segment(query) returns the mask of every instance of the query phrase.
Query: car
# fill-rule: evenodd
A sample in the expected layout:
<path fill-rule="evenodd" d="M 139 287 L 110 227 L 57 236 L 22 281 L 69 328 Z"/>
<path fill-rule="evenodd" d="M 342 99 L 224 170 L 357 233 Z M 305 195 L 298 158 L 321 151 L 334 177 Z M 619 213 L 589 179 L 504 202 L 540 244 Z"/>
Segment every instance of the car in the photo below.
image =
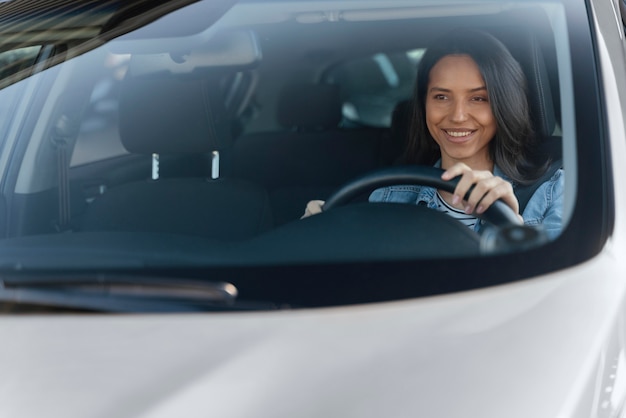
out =
<path fill-rule="evenodd" d="M 626 417 L 626 114 L 625 2 L 618 0 L 128 0 L 69 1 L 4 0 L 0 2 L 0 331 L 0 415 L 10 417 L 201 417 L 367 417 L 371 416 L 520 417 Z M 388 186 L 423 185 L 453 194 L 460 180 L 443 181 L 438 166 L 405 164 L 419 66 L 436 39 L 458 29 L 487 33 L 504 45 L 526 77 L 530 119 L 538 140 L 532 155 L 550 176 L 562 176 L 559 232 L 550 235 L 546 224 L 524 225 L 502 199 L 478 216 L 480 232 L 423 205 L 373 202 L 371 192 Z M 538 191 L 532 186 L 515 185 L 516 200 L 521 206 Z M 324 200 L 321 214 L 303 216 L 309 201 Z"/>

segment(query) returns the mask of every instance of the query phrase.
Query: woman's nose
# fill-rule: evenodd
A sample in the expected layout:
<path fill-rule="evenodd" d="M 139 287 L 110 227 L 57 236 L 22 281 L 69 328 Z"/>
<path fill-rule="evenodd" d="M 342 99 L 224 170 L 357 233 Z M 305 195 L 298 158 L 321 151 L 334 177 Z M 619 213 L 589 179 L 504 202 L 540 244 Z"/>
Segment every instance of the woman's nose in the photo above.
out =
<path fill-rule="evenodd" d="M 455 101 L 452 111 L 451 119 L 456 122 L 461 122 L 467 120 L 468 116 L 467 115 L 467 108 L 466 104 L 462 101 Z"/>

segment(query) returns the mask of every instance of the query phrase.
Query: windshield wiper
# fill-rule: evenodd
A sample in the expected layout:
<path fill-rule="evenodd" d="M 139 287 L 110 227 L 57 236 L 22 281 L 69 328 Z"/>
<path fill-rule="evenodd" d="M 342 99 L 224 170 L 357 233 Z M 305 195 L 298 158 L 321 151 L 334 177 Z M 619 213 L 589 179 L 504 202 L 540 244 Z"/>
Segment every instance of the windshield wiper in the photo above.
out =
<path fill-rule="evenodd" d="M 0 282 L 0 302 L 26 304 L 105 312 L 187 312 L 256 309 L 271 309 L 267 304 L 249 304 L 237 302 L 238 290 L 233 284 L 225 282 L 216 282 L 175 278 L 123 276 L 85 276 L 19 276 L 1 277 Z"/>

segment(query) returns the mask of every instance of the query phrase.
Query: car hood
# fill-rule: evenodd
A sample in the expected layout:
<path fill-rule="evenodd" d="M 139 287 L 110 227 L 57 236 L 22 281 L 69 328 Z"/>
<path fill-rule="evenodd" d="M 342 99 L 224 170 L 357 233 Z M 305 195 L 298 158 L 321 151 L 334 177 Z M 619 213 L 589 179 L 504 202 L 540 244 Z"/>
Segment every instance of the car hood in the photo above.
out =
<path fill-rule="evenodd" d="M 576 409 L 596 403 L 602 364 L 624 357 L 623 341 L 613 348 L 604 343 L 617 322 L 624 325 L 623 284 L 610 274 L 599 275 L 602 263 L 590 263 L 565 277 L 556 276 L 452 295 L 372 305 L 279 312 L 165 315 L 12 316 L 0 319 L 0 370 L 0 416 L 23 417 L 55 416 L 64 417 L 294 417 L 340 416 L 345 417 L 404 416 L 489 417 L 571 416 Z M 613 375 L 613 386 L 622 388 L 626 372 L 621 366 Z M 622 403 L 622 395 L 608 402 Z"/>

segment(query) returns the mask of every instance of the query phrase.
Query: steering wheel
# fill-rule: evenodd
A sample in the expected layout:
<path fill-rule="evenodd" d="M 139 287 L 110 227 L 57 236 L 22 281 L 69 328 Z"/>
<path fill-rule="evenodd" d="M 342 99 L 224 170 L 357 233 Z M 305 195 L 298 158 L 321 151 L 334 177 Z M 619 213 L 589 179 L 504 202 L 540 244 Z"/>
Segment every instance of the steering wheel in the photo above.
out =
<path fill-rule="evenodd" d="M 459 181 L 460 176 L 448 181 L 441 180 L 441 176 L 444 170 L 435 167 L 411 165 L 387 168 L 371 172 L 353 180 L 339 189 L 327 199 L 322 208 L 325 211 L 348 204 L 356 197 L 366 192 L 382 187 L 396 185 L 404 185 L 409 184 L 427 186 L 453 193 Z M 511 208 L 499 199 L 481 214 L 475 214 L 479 218 L 499 228 L 518 226 L 523 224 Z M 464 198 L 469 198 L 470 190 Z"/>
<path fill-rule="evenodd" d="M 497 201 L 478 217 L 491 225 L 478 234 L 453 218 L 444 214 L 419 205 L 353 202 L 355 199 L 376 188 L 393 185 L 413 184 L 427 186 L 453 192 L 460 179 L 445 181 L 441 180 L 442 169 L 423 166 L 399 166 L 374 171 L 349 182 L 330 196 L 322 208 L 322 214 L 287 223 L 241 245 L 237 254 L 244 252 L 263 261 L 279 254 L 282 263 L 313 263 L 333 261 L 341 263 L 354 260 L 386 260 L 437 259 L 443 256 L 468 257 L 529 249 L 548 241 L 543 229 L 523 225 L 519 218 L 510 207 L 501 201 Z"/>

